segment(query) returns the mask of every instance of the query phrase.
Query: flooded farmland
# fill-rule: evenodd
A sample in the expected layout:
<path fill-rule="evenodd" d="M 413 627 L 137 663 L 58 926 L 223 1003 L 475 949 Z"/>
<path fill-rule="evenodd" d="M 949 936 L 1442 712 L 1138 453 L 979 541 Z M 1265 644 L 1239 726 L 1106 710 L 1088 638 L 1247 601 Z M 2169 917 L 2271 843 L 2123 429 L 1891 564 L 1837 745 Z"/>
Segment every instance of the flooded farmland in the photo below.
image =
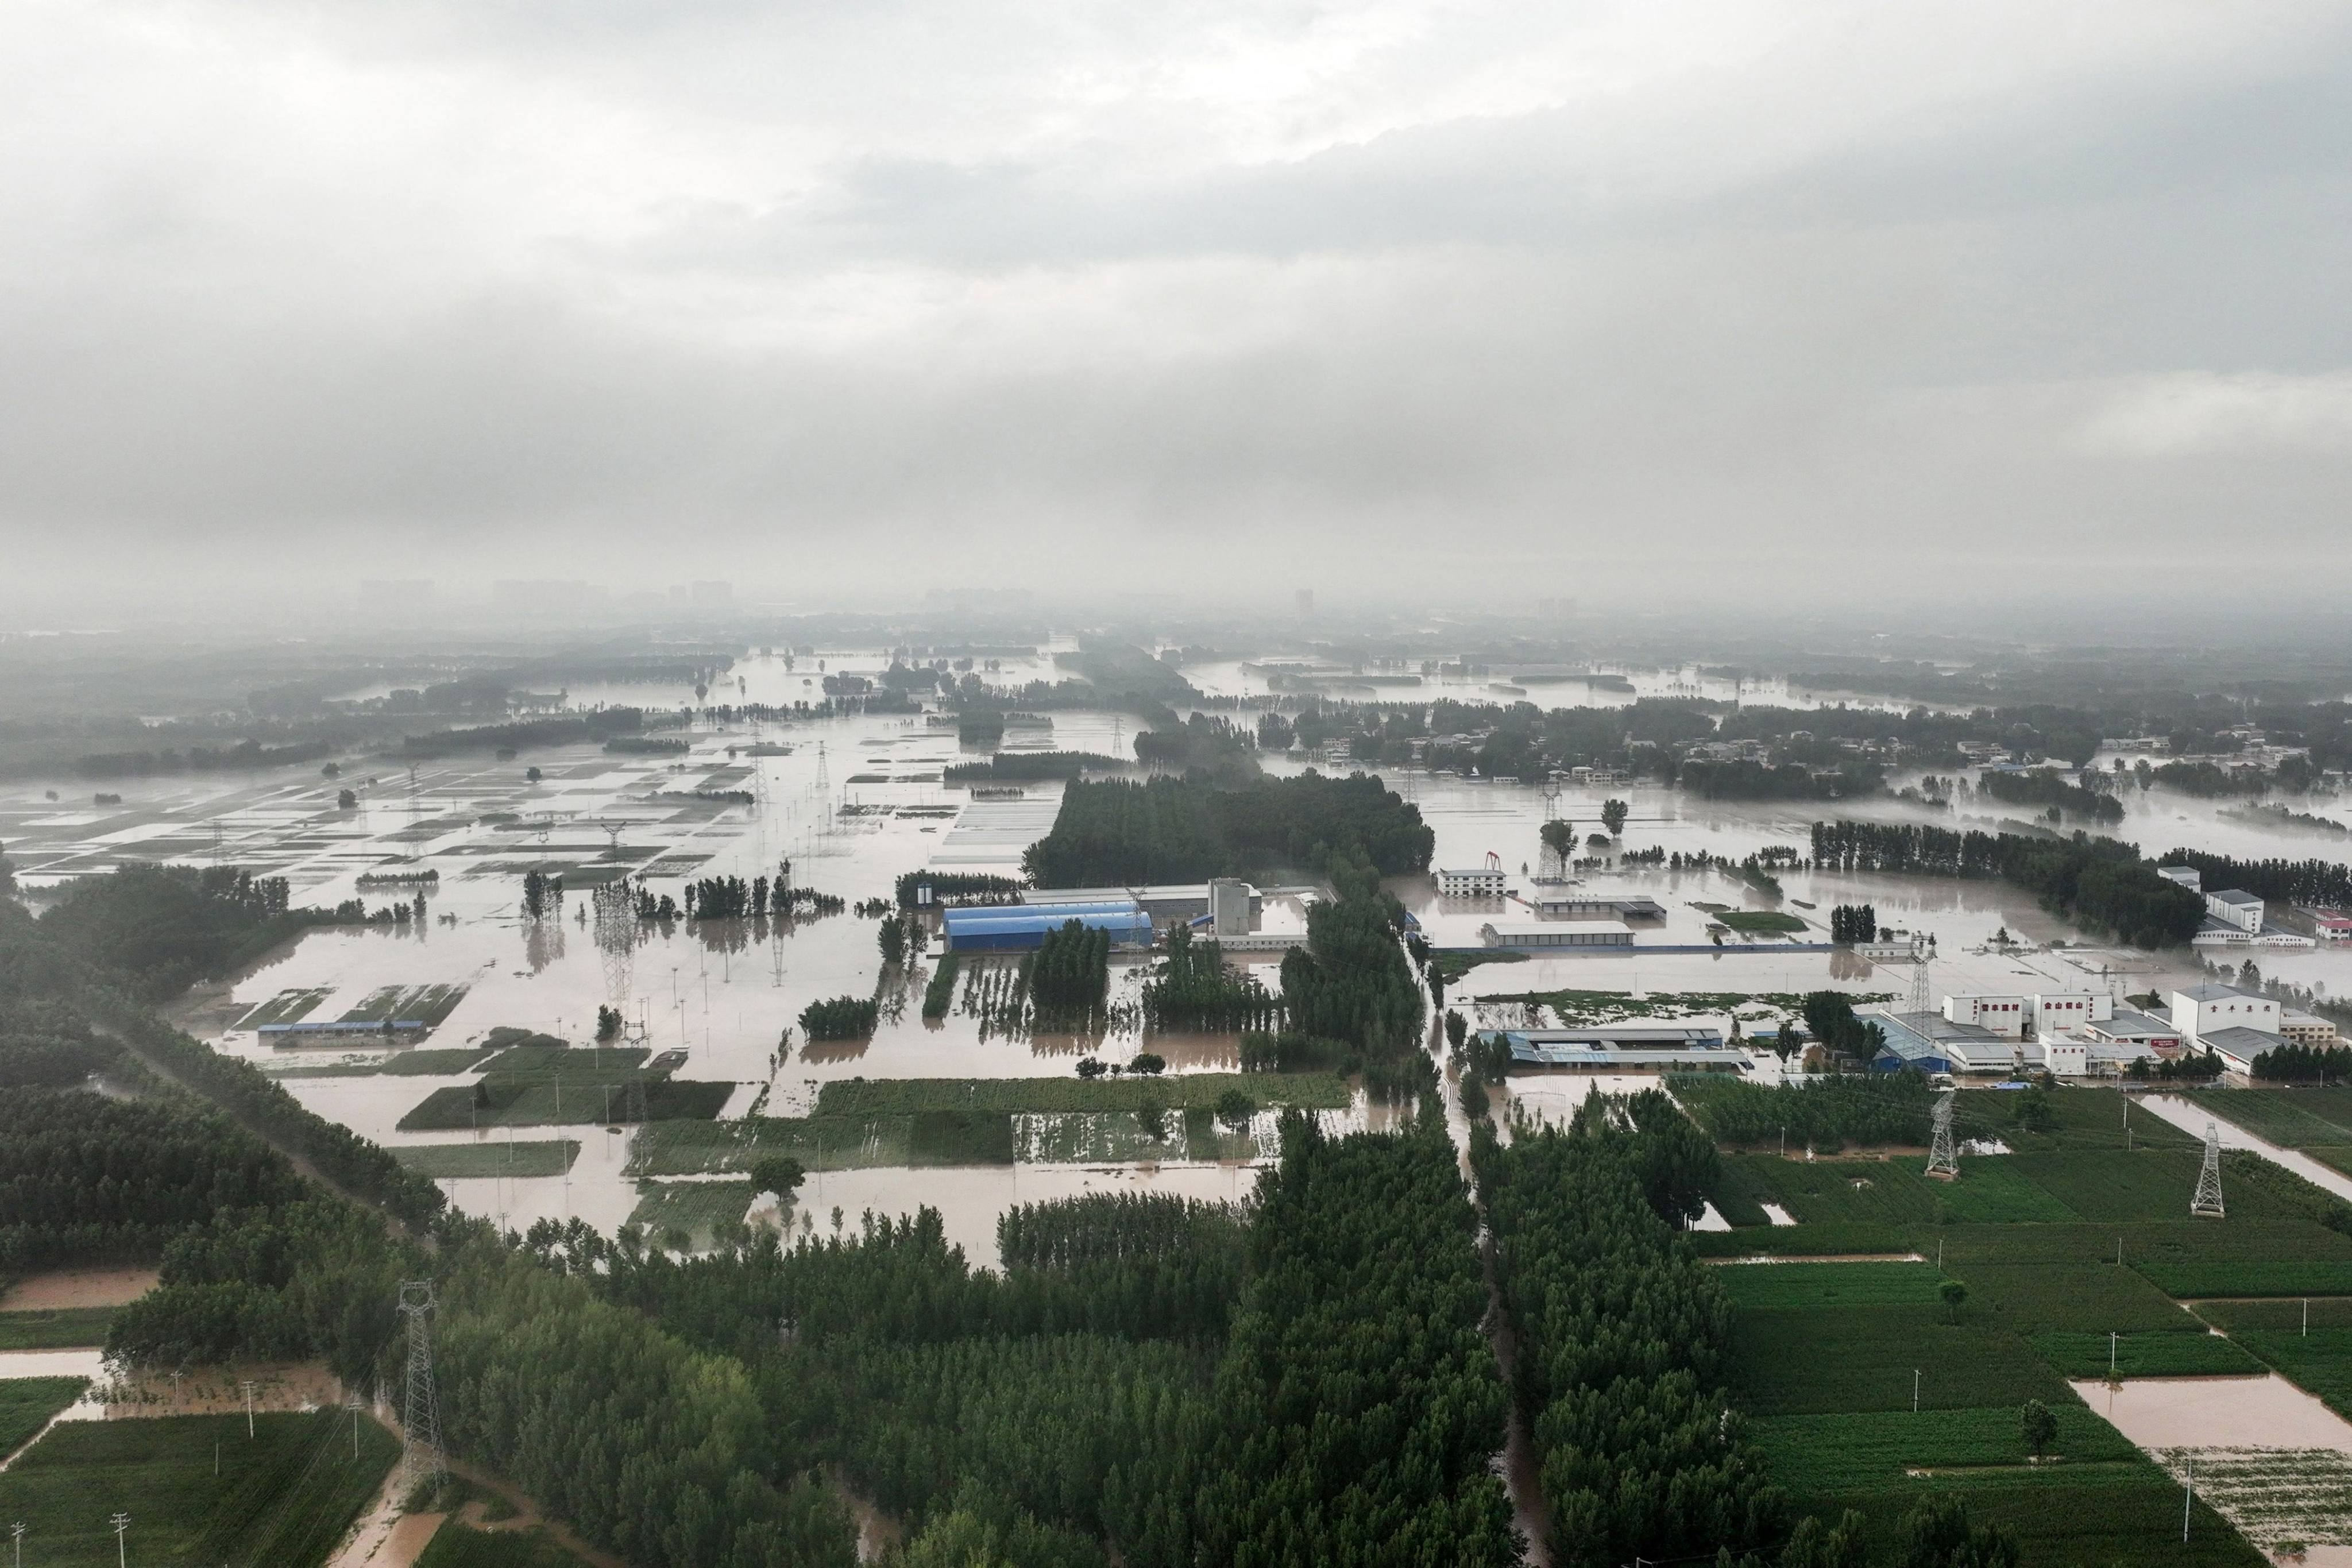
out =
<path fill-rule="evenodd" d="M 1237 1068 L 1235 1036 L 1144 1033 L 1135 1004 L 1149 964 L 1116 957 L 1108 1025 L 1087 1037 L 995 1030 L 964 1003 L 927 1020 L 919 1005 L 940 947 L 886 974 L 873 921 L 852 913 L 676 921 L 599 919 L 593 889 L 624 875 L 662 892 L 700 877 L 773 877 L 850 902 L 889 898 L 900 874 L 927 868 L 1017 875 L 1022 850 L 1051 826 L 1061 784 L 1024 781 L 1013 796 L 976 799 L 943 773 L 982 754 L 919 715 L 696 721 L 676 752 L 543 746 L 506 761 L 478 754 L 355 761 L 341 776 L 131 780 L 104 806 L 83 785 L 33 780 L 0 790 L 0 833 L 30 892 L 134 860 L 231 865 L 289 879 L 296 903 L 423 901 L 424 916 L 396 926 L 321 928 L 181 1005 L 180 1022 L 218 1048 L 261 1063 L 308 1107 L 416 1160 L 458 1205 L 511 1226 L 578 1217 L 607 1231 L 630 1219 L 758 1214 L 802 1227 L 931 1205 L 975 1257 L 992 1256 L 994 1216 L 1013 1203 L 1132 1186 L 1234 1198 L 1271 1146 L 1269 1125 L 1205 1159 L 1076 1125 L 1027 1126 L 1010 1163 L 942 1165 L 896 1159 L 886 1137 L 822 1152 L 794 1216 L 751 1210 L 739 1173 L 663 1152 L 664 1133 L 628 1114 L 630 1083 L 657 1068 L 677 1086 L 705 1085 L 718 1120 L 813 1114 L 827 1085 L 861 1080 L 1065 1079 L 1085 1057 L 1119 1062 L 1148 1047 L 1178 1073 Z M 1883 922 L 1936 935 L 1936 990 L 2140 989 L 2189 973 L 2179 960 L 2098 946 L 2006 885 L 1782 871 L 1777 901 L 1727 871 L 1622 866 L 1611 856 L 1579 878 L 1584 890 L 1653 897 L 1664 909 L 1627 952 L 1479 964 L 1449 994 L 1483 1024 L 1538 1019 L 1519 995 L 1561 990 L 1748 995 L 1832 988 L 1905 996 L 1913 969 L 1821 950 L 1832 904 L 1871 901 Z M 1820 803 L 1716 803 L 1652 784 L 1543 789 L 1389 767 L 1377 770 L 1433 827 L 1439 866 L 1500 860 L 1524 891 L 1548 813 L 1596 832 L 1605 798 L 1628 803 L 1619 847 L 1733 861 L 1779 846 L 1803 854 Z M 626 1020 L 614 1064 L 556 1059 L 526 1115 L 465 1103 L 498 1028 L 590 1044 L 600 1007 Z M 877 649 L 832 648 L 797 655 L 747 650 L 702 700 L 778 710 L 819 696 L 827 673 L 877 673 L 888 661 Z M 2242 853 L 2285 853 L 2281 837 L 2159 792 L 2130 801 L 2123 832 L 2150 846 L 2167 834 Z M 1517 900 L 1440 898 L 1431 878 L 1389 882 L 1436 946 L 1476 948 L 1484 924 L 1530 914 Z M 1130 755 L 1138 721 L 1111 711 L 1055 710 L 1003 746 Z M 417 1013 L 433 1026 L 415 1049 L 263 1032 L 266 1025 L 404 1020 Z M 874 995 L 881 1015 L 870 1039 L 806 1042 L 796 1020 L 814 1000 Z M 612 685 L 564 692 L 570 708 L 691 706 L 691 687 Z M 1718 911 L 1770 907 L 1805 921 L 1792 938 L 1709 939 Z M 1212 693 L 1258 696 L 1265 679 L 1240 662 L 1187 671 Z M 2281 955 L 2278 972 L 2352 984 L 2352 954 Z M 1554 1121 L 1573 1108 L 1568 1085 L 1513 1086 L 1522 1112 Z M 1538 682 L 1546 704 L 1621 700 L 1612 684 Z M 533 871 L 562 879 L 562 896 L 535 919 L 522 910 L 522 879 Z M 1054 676 L 1050 649 L 989 672 L 1001 684 Z M 1637 690 L 1666 692 L 1717 679 L 1687 671 L 1631 676 Z M 1874 798 L 1850 815 L 1921 816 L 1920 808 Z M 1304 921 L 1297 901 L 1268 898 L 1267 927 Z M 1013 960 L 966 960 L 962 994 Z M 2002 826 L 2000 818 L 1960 812 L 1928 818 L 1951 826 Z M 1276 989 L 1278 954 L 1241 960 Z M 1313 762 L 1269 755 L 1268 773 L 1297 773 Z M 1730 1005 L 1680 1009 L 1729 1026 Z M 707 1169 L 720 1185 L 685 1192 Z"/>

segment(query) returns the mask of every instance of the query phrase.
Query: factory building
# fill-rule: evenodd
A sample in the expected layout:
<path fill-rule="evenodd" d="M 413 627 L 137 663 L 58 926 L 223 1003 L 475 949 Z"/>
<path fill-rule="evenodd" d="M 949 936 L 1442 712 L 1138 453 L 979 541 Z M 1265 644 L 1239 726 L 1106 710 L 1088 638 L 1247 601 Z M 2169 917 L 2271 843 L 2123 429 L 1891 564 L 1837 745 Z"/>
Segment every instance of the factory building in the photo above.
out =
<path fill-rule="evenodd" d="M 1449 897 L 1501 897 L 1507 890 L 1507 875 L 1499 866 L 1471 868 L 1440 868 L 1435 873 L 1440 895 Z"/>
<path fill-rule="evenodd" d="M 1534 908 L 1546 919 L 1583 920 L 1664 919 L 1668 911 L 1657 900 L 1644 896 L 1611 896 L 1578 893 L 1546 896 L 1533 900 Z"/>
<path fill-rule="evenodd" d="M 1042 945 L 1046 934 L 1074 920 L 1088 929 L 1108 931 L 1114 947 L 1150 947 L 1155 933 L 1151 919 L 1133 898 L 1065 902 L 950 908 L 943 912 L 942 921 L 949 951 L 959 952 L 1033 950 Z"/>
<path fill-rule="evenodd" d="M 1572 949 L 1628 951 L 1633 947 L 1633 931 L 1620 920 L 1569 922 L 1489 922 L 1480 928 L 1480 939 L 1486 947 L 1527 950 Z"/>
<path fill-rule="evenodd" d="M 1488 1031 L 1481 1037 L 1490 1044 L 1498 1038 L 1507 1045 L 1514 1066 L 1614 1071 L 1643 1068 L 1748 1071 L 1751 1065 L 1745 1052 L 1727 1044 L 1717 1029 L 1694 1026 L 1619 1026 L 1588 1028 Z"/>

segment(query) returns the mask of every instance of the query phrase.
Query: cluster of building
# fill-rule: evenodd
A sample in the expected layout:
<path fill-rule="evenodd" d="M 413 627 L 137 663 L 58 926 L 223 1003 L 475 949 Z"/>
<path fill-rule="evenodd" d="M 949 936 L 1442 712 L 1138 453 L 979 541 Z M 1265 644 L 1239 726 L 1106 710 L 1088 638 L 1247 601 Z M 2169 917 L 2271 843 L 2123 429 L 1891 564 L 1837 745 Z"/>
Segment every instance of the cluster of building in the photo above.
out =
<path fill-rule="evenodd" d="M 2134 1062 L 2154 1062 L 2211 1051 L 2229 1072 L 2248 1077 L 2255 1058 L 2289 1042 L 2324 1047 L 2338 1043 L 2336 1025 L 2255 993 L 2210 982 L 2172 991 L 2167 1017 L 2120 1007 L 2107 994 L 2088 992 L 1946 995 L 1940 1012 L 1869 1011 L 1861 1016 L 1880 1026 L 1888 1042 L 1872 1066 L 1885 1071 L 1910 1068 L 1933 1073 L 2003 1075 L 2039 1069 L 2061 1078 L 2113 1078 L 2128 1074 Z"/>
<path fill-rule="evenodd" d="M 2202 889 L 2200 871 L 2190 866 L 2160 866 L 2158 874 L 2203 897 L 2207 913 L 2191 944 L 2201 949 L 2263 948 L 2307 950 L 2317 945 L 2315 938 L 2269 921 L 2266 900 L 2242 889 L 2210 890 Z M 2352 937 L 2352 921 L 2347 921 L 2346 936 Z"/>

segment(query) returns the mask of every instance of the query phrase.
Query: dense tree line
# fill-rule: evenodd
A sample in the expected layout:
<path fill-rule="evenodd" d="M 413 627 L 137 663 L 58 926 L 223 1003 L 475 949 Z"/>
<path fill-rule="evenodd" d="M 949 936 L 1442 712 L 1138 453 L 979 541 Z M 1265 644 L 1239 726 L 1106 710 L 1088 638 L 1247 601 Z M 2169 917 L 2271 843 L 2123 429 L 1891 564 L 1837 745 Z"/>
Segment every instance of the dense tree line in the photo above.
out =
<path fill-rule="evenodd" d="M 325 740 L 269 747 L 250 737 L 233 745 L 218 749 L 192 745 L 184 752 L 169 748 L 87 754 L 75 760 L 74 772 L 88 778 L 114 778 L 180 773 L 261 769 L 316 761 L 331 753 L 337 747 Z"/>
<path fill-rule="evenodd" d="M 1139 762 L 1150 768 L 1202 774 L 1218 784 L 1232 786 L 1244 785 L 1261 777 L 1252 732 L 1237 728 L 1231 719 L 1195 712 L 1188 719 L 1139 732 L 1132 745 Z"/>
<path fill-rule="evenodd" d="M 2268 792 L 2269 781 L 2261 768 L 2253 766 L 2226 768 L 2210 762 L 2170 761 L 2150 770 L 2151 782 L 2175 791 L 2206 798 L 2242 795 L 2259 796 Z"/>
<path fill-rule="evenodd" d="M 943 769 L 942 779 L 948 784 L 1001 782 L 1021 782 L 1062 779 L 1076 781 L 1083 773 L 1122 771 L 1129 766 L 1123 760 L 1098 753 L 1062 751 L 998 752 L 984 762 L 951 764 Z"/>
<path fill-rule="evenodd" d="M 1821 771 L 1794 763 L 1776 766 L 1745 760 L 1713 762 L 1693 759 L 1683 763 L 1676 779 L 1681 788 L 1708 799 L 1745 800 L 1837 799 L 1874 792 L 1880 785 L 1884 772 L 1873 763 L 1849 758 L 1834 770 Z"/>
<path fill-rule="evenodd" d="M 1727 1073 L 1671 1075 L 1668 1089 L 1710 1134 L 1721 1143 L 1756 1147 L 1777 1146 L 1783 1138 L 1790 1148 L 1812 1147 L 1833 1150 L 1845 1144 L 1923 1146 L 1928 1140 L 1934 1095 L 1924 1075 L 1912 1071 L 1817 1079 L 1798 1084 L 1766 1087 Z"/>
<path fill-rule="evenodd" d="M 921 1016 L 927 1019 L 943 1018 L 951 1005 L 960 969 L 960 956 L 950 950 L 940 955 L 927 984 L 921 1007 Z"/>
<path fill-rule="evenodd" d="M 1916 824 L 1841 822 L 1815 822 L 1811 837 L 1814 865 L 1820 869 L 1966 878 L 2000 877 L 2034 894 L 2053 910 L 2136 945 L 2153 948 L 2185 942 L 2195 934 L 2205 915 L 2201 897 L 2159 876 L 2132 845 L 2078 833 L 2066 839 L 1953 830 Z"/>
<path fill-rule="evenodd" d="M 1200 1468 L 1188 1561 L 1279 1567 L 1365 1563 L 1508 1564 L 1520 1557 L 1507 1498 L 1488 1462 L 1502 1442 L 1507 1398 L 1492 1350 L 1479 1328 L 1486 1305 L 1471 1211 L 1451 1142 L 1433 1118 L 1401 1134 L 1328 1138 L 1307 1116 L 1286 1117 L 1280 1164 L 1262 1182 L 1250 1241 L 1252 1273 L 1214 1387 L 1224 1422 Z"/>
<path fill-rule="evenodd" d="M 847 995 L 808 1003 L 798 1016 L 805 1038 L 812 1041 L 862 1037 L 872 1035 L 878 1020 L 878 1004 L 872 999 Z"/>
<path fill-rule="evenodd" d="M 1227 1031 L 1275 1027 L 1282 1016 L 1282 1003 L 1254 976 L 1227 966 L 1220 944 L 1213 939 L 1196 941 L 1190 927 L 1181 923 L 1171 931 L 1167 954 L 1143 986 L 1141 1003 L 1145 1022 L 1155 1029 Z"/>
<path fill-rule="evenodd" d="M 169 1239 L 225 1208 L 289 1201 L 299 1195 L 299 1182 L 284 1159 L 217 1116 L 194 1116 L 176 1107 L 116 1100 L 79 1089 L 22 1089 L 0 1097 L 0 1276 L 26 1268 L 70 1263 L 145 1261 L 159 1258 Z"/>
<path fill-rule="evenodd" d="M 414 757 L 439 756 L 461 752 L 551 747 L 635 735 L 647 727 L 646 715 L 638 709 L 616 706 L 581 713 L 495 725 L 441 731 L 403 738 L 403 753 Z"/>
<path fill-rule="evenodd" d="M 1016 902 L 1025 887 L 1022 880 L 992 874 L 919 870 L 900 874 L 895 885 L 896 900 L 901 909 L 917 909 L 918 889 L 929 886 L 933 905 L 1002 904 Z"/>
<path fill-rule="evenodd" d="M 1865 1066 L 1873 1062 L 1886 1045 L 1883 1026 L 1858 1016 L 1845 994 L 1829 989 L 1806 994 L 1802 1005 L 1803 1021 L 1811 1037 L 1829 1050 Z"/>
<path fill-rule="evenodd" d="M 1074 1027 L 1087 1019 L 1099 1016 L 1108 1005 L 1109 934 L 1074 919 L 1045 933 L 1038 949 L 1023 960 L 1024 977 L 1038 1026 L 1048 1028 Z"/>
<path fill-rule="evenodd" d="M 71 954 L 120 973 L 140 994 L 160 1001 L 200 979 L 216 978 L 329 914 L 290 910 L 289 886 L 284 878 L 257 878 L 234 866 L 200 868 L 132 864 L 106 876 L 76 880 L 41 917 L 42 933 Z"/>
<path fill-rule="evenodd" d="M 2291 1042 L 2259 1054 L 2250 1064 L 2253 1079 L 2281 1083 L 2318 1083 L 2352 1080 L 2352 1048 L 2344 1046 L 2315 1047 Z"/>
<path fill-rule="evenodd" d="M 2023 771 L 1986 770 L 1979 777 L 1978 788 L 1983 794 L 2009 805 L 2056 809 L 2101 823 L 2118 823 L 2124 818 L 2123 804 L 2112 794 L 2069 782 L 2053 769 L 2032 769 Z M 2086 773 L 2085 778 L 2098 778 L 2096 773 Z"/>
<path fill-rule="evenodd" d="M 1474 1128 L 1473 1162 L 1495 1246 L 1496 1284 L 1517 1343 L 1514 1387 L 1540 1460 L 1542 1490 L 1552 1515 L 1551 1562 L 1579 1568 L 1605 1568 L 1640 1556 L 1671 1560 L 1757 1546 L 1780 1534 L 1786 1503 L 1723 1397 L 1733 1311 L 1714 1278 L 1668 1226 L 1687 1212 L 1677 1195 L 1664 1215 L 1643 1191 L 1644 1143 L 1670 1138 L 1681 1119 L 1662 1092 L 1648 1090 L 1643 1107 L 1601 1105 L 1569 1132 L 1545 1128 L 1502 1146 L 1486 1125 Z"/>
<path fill-rule="evenodd" d="M 1377 873 L 1362 861 L 1344 858 L 1335 862 L 1330 874 L 1339 897 L 1315 904 L 1308 911 L 1308 943 L 1286 952 L 1281 968 L 1282 997 L 1288 1026 L 1308 1035 L 1345 1041 L 1377 1058 L 1418 1051 L 1422 1036 L 1423 994 L 1399 940 L 1403 912 L 1393 898 L 1380 889 Z"/>
<path fill-rule="evenodd" d="M 1832 909 L 1831 921 L 1831 934 L 1833 942 L 1848 943 L 1875 942 L 1880 929 L 1874 906 L 1867 904 L 1853 905 L 1839 904 Z"/>
<path fill-rule="evenodd" d="M 1334 853 L 1352 848 L 1386 875 L 1426 869 L 1434 840 L 1415 806 L 1403 801 L 1375 777 L 1329 778 L 1311 773 L 1227 790 L 1176 777 L 1074 784 L 1066 789 L 1053 830 L 1026 851 L 1024 867 L 1038 888 L 1182 882 L 1278 867 L 1321 869 Z"/>
<path fill-rule="evenodd" d="M 2282 858 L 2251 861 L 2185 848 L 2174 848 L 2164 863 L 2197 867 L 2206 889 L 2242 889 L 2276 903 L 2296 903 L 2352 910 L 2352 866 L 2316 858 L 2288 860 Z"/>

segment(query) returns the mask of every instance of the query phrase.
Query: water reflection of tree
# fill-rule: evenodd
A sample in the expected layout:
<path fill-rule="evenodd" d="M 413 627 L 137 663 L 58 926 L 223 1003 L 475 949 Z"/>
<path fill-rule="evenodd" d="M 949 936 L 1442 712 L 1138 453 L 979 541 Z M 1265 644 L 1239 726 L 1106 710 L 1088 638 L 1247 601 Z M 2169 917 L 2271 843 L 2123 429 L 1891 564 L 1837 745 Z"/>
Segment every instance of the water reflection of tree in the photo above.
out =
<path fill-rule="evenodd" d="M 1844 948 L 1836 948 L 1830 954 L 1830 973 L 1832 980 L 1858 981 L 1867 979 L 1873 974 L 1875 966 L 1869 961 Z"/>
<path fill-rule="evenodd" d="M 533 974 L 545 971 L 550 963 L 562 960 L 565 952 L 565 931 L 560 921 L 530 921 L 525 922 L 526 960 Z"/>

